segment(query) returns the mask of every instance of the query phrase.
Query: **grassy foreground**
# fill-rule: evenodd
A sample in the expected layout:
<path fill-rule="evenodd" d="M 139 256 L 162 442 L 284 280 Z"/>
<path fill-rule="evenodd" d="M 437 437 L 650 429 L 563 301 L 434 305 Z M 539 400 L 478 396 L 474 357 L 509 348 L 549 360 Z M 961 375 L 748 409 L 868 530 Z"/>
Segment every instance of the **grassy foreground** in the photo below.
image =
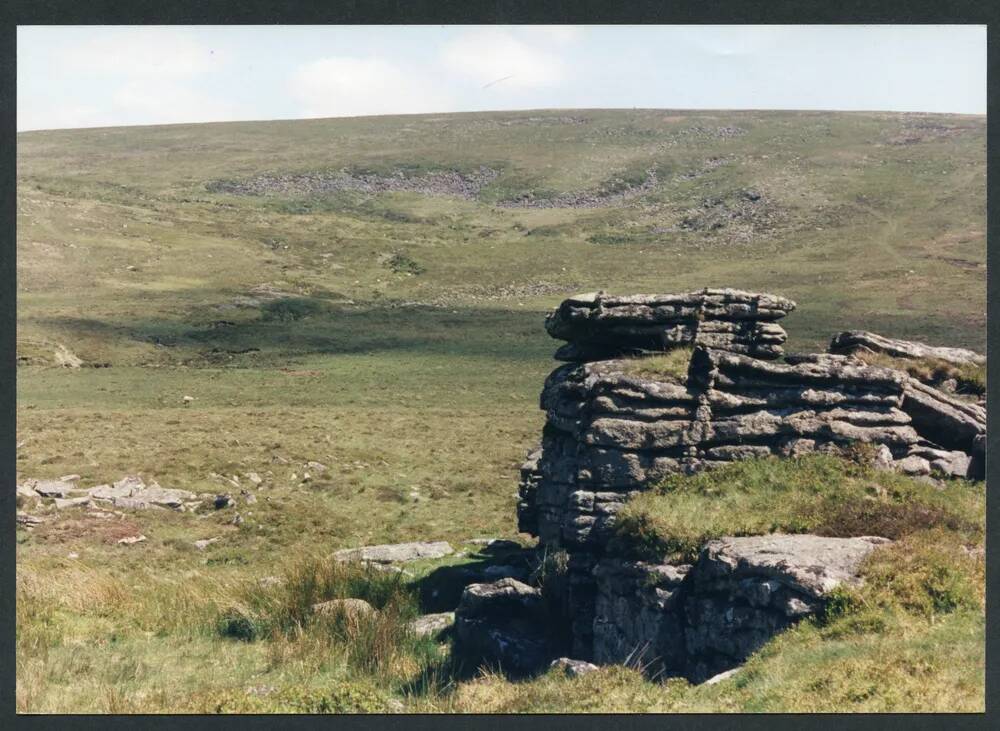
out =
<path fill-rule="evenodd" d="M 560 711 L 653 712 L 706 711 L 981 711 L 984 706 L 984 486 L 949 484 L 946 494 L 905 477 L 883 475 L 835 457 L 750 461 L 708 474 L 672 479 L 663 492 L 645 494 L 630 507 L 621 532 L 636 532 L 637 515 L 658 515 L 657 529 L 683 536 L 759 532 L 769 526 L 747 525 L 746 520 L 762 520 L 777 497 L 796 506 L 770 526 L 788 528 L 787 515 L 804 515 L 834 498 L 854 520 L 847 535 L 882 533 L 893 505 L 907 505 L 895 542 L 867 559 L 862 588 L 837 592 L 826 615 L 806 621 L 765 645 L 734 678 L 714 686 L 693 686 L 680 679 L 651 683 L 633 668 L 609 667 L 574 681 L 554 672 L 520 683 L 463 664 L 450 656 L 450 639 L 416 637 L 406 623 L 421 611 L 422 588 L 440 565 L 427 561 L 412 578 L 339 563 L 317 554 L 287 559 L 267 578 L 232 571 L 224 581 L 207 565 L 169 576 L 137 567 L 121 575 L 65 560 L 47 564 L 44 583 L 21 571 L 18 586 L 18 705 L 25 711 L 170 712 L 555 712 Z M 313 603 L 341 597 L 364 598 L 380 611 L 373 618 L 313 614 Z M 474 553 L 450 563 L 474 560 Z"/>
<path fill-rule="evenodd" d="M 828 629 L 804 625 L 778 640 L 732 682 L 709 688 L 648 684 L 629 670 L 610 668 L 575 682 L 549 675 L 526 684 L 452 674 L 446 646 L 414 640 L 396 626 L 427 599 L 420 582 L 441 567 L 421 566 L 412 586 L 398 587 L 382 628 L 349 628 L 392 648 L 373 666 L 359 665 L 343 628 L 277 621 L 252 642 L 220 634 L 219 622 L 235 608 L 293 606 L 276 587 L 256 595 L 263 577 L 325 576 L 331 550 L 386 541 L 444 539 L 469 552 L 454 563 L 479 560 L 462 541 L 483 536 L 514 538 L 517 464 L 539 437 L 543 418 L 536 401 L 556 344 L 543 333 L 542 315 L 569 293 L 599 289 L 625 293 L 736 286 L 790 296 L 800 307 L 785 320 L 790 350 L 823 348 L 834 331 L 862 327 L 892 336 L 981 349 L 985 346 L 985 118 L 939 115 L 579 110 L 33 132 L 18 135 L 18 480 L 79 474 L 84 488 L 132 474 L 201 493 L 232 492 L 237 508 L 193 513 L 142 510 L 108 518 L 82 508 L 42 514 L 47 522 L 17 534 L 17 707 L 20 712 L 280 710 L 734 710 L 826 705 L 830 710 L 968 708 L 981 701 L 982 612 L 963 606 L 928 616 L 900 609 L 890 630 L 830 637 Z M 483 165 L 497 174 L 473 195 L 425 194 L 414 190 L 240 193 L 216 183 L 344 169 L 355 175 L 477 170 Z M 808 689 L 803 668 L 820 658 L 838 685 Z M 336 594 L 355 584 L 338 578 L 323 589 Z M 526 192 L 544 205 L 511 205 Z M 116 541 L 137 534 L 147 540 L 125 547 Z M 257 503 L 244 504 L 240 489 L 252 491 Z M 202 551 L 194 541 L 219 538 Z"/>

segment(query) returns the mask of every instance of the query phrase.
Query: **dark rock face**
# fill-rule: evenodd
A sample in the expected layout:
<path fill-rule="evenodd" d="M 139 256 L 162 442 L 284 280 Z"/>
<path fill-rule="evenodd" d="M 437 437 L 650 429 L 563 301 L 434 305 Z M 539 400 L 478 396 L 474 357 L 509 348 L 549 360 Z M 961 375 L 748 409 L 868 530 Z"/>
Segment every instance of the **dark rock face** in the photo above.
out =
<path fill-rule="evenodd" d="M 957 449 L 971 454 L 976 437 L 986 434 L 986 409 L 979 405 L 958 399 L 930 386 L 924 384 L 911 377 L 906 384 L 905 398 L 901 408 L 910 416 L 914 425 L 925 438 L 939 445 L 952 449 Z"/>
<path fill-rule="evenodd" d="M 474 663 L 497 666 L 510 675 L 523 676 L 544 669 L 551 659 L 553 650 L 547 637 L 545 608 L 540 590 L 513 579 L 508 578 L 489 584 L 473 584 L 465 588 L 455 615 L 456 653 Z"/>
<path fill-rule="evenodd" d="M 742 662 L 778 632 L 823 607 L 826 596 L 835 586 L 858 583 L 857 573 L 864 558 L 888 540 L 876 537 L 832 538 L 809 535 L 770 535 L 747 537 L 728 537 L 707 543 L 694 566 L 655 565 L 618 559 L 601 559 L 594 571 L 597 589 L 593 644 L 595 662 L 633 664 L 653 675 L 683 675 L 699 683 Z"/>
<path fill-rule="evenodd" d="M 779 358 L 786 338 L 784 330 L 774 322 L 795 308 L 795 303 L 785 298 L 730 289 L 707 289 L 683 294 L 611 296 L 602 292 L 579 295 L 564 301 L 546 320 L 546 329 L 552 337 L 570 341 L 556 352 L 556 359 L 572 361 L 590 361 L 651 352 L 664 352 L 679 346 L 699 345 L 753 355 L 760 358 Z"/>
<path fill-rule="evenodd" d="M 910 358 L 929 358 L 946 361 L 955 365 L 975 364 L 982 365 L 986 363 L 986 357 L 968 349 L 930 346 L 923 343 L 887 338 L 872 332 L 856 330 L 843 332 L 834 336 L 829 347 L 830 352 L 849 354 L 863 350 L 882 353 L 895 357 Z"/>

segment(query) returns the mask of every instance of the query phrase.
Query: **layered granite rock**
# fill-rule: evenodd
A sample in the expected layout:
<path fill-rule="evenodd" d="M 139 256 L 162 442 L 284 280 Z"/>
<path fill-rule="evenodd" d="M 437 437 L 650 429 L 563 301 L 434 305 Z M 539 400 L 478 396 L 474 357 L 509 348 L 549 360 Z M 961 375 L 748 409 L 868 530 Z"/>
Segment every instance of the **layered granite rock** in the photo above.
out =
<path fill-rule="evenodd" d="M 612 296 L 602 292 L 583 294 L 567 299 L 546 319 L 545 326 L 551 337 L 568 341 L 556 354 L 556 359 L 571 361 L 601 360 L 626 355 L 668 351 L 679 346 L 699 345 L 752 355 L 759 358 L 776 358 L 781 356 L 786 333 L 776 321 L 795 308 L 795 302 L 781 297 L 732 289 L 705 289 L 701 291 L 679 294 Z"/>
<path fill-rule="evenodd" d="M 960 450 L 972 455 L 976 438 L 986 435 L 986 409 L 981 405 L 957 398 L 913 378 L 906 380 L 905 397 L 901 407 L 910 417 L 914 426 L 924 438 L 933 443 L 949 449 Z"/>
<path fill-rule="evenodd" d="M 547 415 L 541 454 L 523 467 L 520 509 L 520 525 L 549 545 L 579 548 L 605 544 L 616 513 L 632 493 L 677 472 L 689 473 L 743 459 L 773 455 L 791 456 L 813 451 L 836 451 L 857 442 L 886 446 L 892 460 L 905 459 L 922 440 L 901 408 L 907 377 L 898 371 L 868 365 L 844 356 L 825 355 L 792 357 L 790 363 L 768 362 L 742 355 L 698 347 L 694 351 L 685 383 L 634 373 L 633 362 L 617 360 L 561 366 L 548 377 L 540 402 Z"/>
<path fill-rule="evenodd" d="M 610 558 L 600 560 L 594 572 L 597 588 L 593 643 L 594 661 L 600 664 L 621 663 L 644 667 L 651 675 L 683 675 L 697 683 L 738 665 L 774 635 L 805 616 L 821 610 L 829 593 L 840 585 L 858 585 L 862 562 L 873 550 L 889 541 L 878 537 L 839 538 L 776 534 L 763 536 L 721 538 L 706 544 L 693 566 L 656 565 Z"/>
<path fill-rule="evenodd" d="M 894 357 L 916 359 L 933 359 L 945 361 L 954 365 L 964 365 L 968 364 L 985 365 L 986 357 L 971 350 L 960 348 L 930 346 L 923 343 L 889 338 L 868 331 L 854 330 L 839 333 L 832 338 L 829 348 L 831 353 L 851 354 L 860 351 L 883 353 Z"/>

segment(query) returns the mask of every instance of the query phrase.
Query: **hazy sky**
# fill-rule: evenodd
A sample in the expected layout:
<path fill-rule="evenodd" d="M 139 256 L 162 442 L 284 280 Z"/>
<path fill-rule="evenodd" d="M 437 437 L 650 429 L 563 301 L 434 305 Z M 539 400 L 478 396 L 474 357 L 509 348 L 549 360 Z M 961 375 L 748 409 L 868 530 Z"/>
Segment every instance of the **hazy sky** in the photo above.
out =
<path fill-rule="evenodd" d="M 18 29 L 18 126 L 19 130 L 165 123 L 540 108 L 714 108 L 880 110 L 979 113 L 986 112 L 986 26 L 180 26 L 22 27 Z"/>

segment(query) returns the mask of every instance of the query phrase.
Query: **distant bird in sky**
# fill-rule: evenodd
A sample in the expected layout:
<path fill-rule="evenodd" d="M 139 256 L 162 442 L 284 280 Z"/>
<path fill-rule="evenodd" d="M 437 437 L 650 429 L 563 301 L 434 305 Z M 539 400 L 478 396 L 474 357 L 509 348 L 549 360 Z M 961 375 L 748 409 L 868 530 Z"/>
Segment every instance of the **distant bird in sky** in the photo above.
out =
<path fill-rule="evenodd" d="M 486 84 L 481 88 L 485 89 L 496 84 L 508 79 L 513 78 L 513 74 L 493 81 Z"/>

